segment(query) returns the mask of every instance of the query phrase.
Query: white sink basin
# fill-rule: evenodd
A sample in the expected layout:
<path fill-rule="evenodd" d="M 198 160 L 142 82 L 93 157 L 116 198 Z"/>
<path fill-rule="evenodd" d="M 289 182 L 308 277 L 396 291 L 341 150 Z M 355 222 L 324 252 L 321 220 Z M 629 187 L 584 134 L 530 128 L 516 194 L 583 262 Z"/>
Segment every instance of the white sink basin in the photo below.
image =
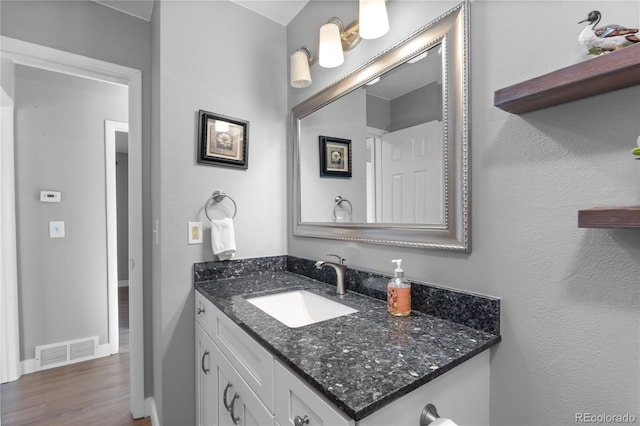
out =
<path fill-rule="evenodd" d="M 298 290 L 275 294 L 248 298 L 246 300 L 274 318 L 291 328 L 295 328 L 346 315 L 357 312 L 357 310 L 350 307 L 305 290 Z"/>

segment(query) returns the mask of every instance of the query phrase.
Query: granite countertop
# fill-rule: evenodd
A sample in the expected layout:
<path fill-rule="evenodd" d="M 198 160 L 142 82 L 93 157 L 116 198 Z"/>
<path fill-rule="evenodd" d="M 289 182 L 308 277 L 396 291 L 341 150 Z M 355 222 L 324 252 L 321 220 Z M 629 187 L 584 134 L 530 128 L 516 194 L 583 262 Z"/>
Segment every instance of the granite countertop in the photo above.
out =
<path fill-rule="evenodd" d="M 500 341 L 501 337 L 415 311 L 408 317 L 393 317 L 387 313 L 385 301 L 352 292 L 340 297 L 335 291 L 335 286 L 289 272 L 275 272 L 270 274 L 221 279 L 196 283 L 195 287 L 230 318 L 281 361 L 292 369 L 354 420 L 360 420 L 391 402 L 430 381 Z M 358 309 L 356 313 L 297 328 L 289 328 L 248 302 L 244 296 L 266 294 L 293 289 L 302 289 L 317 293 Z"/>

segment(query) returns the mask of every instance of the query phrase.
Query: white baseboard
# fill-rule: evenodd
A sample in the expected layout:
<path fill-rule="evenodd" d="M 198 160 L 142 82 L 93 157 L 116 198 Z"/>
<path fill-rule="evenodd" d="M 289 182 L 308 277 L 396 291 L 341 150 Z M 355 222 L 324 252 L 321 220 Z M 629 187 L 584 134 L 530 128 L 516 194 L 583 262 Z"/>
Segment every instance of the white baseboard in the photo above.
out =
<path fill-rule="evenodd" d="M 160 426 L 160 424 L 158 416 L 154 398 L 153 397 L 149 397 L 145 399 L 145 417 L 150 417 L 152 426 Z"/>
<path fill-rule="evenodd" d="M 29 374 L 36 371 L 36 360 L 37 359 L 34 358 L 30 359 L 21 361 L 22 374 Z"/>
<path fill-rule="evenodd" d="M 109 342 L 105 344 L 98 345 L 95 358 L 99 358 L 109 356 L 111 355 Z"/>
<path fill-rule="evenodd" d="M 37 370 L 37 363 L 35 358 L 31 359 L 21 361 L 22 374 L 29 374 L 37 371 L 41 371 L 45 369 L 58 367 L 62 365 L 53 365 L 50 367 Z M 107 344 L 102 344 L 97 346 L 95 354 L 95 357 L 89 358 L 90 359 L 94 359 L 109 356 L 110 354 L 110 346 L 107 342 Z M 86 361 L 87 359 L 84 359 L 76 361 L 79 362 Z M 69 365 L 68 363 L 63 365 Z"/>
<path fill-rule="evenodd" d="M 129 285 L 129 280 L 119 280 L 118 283 L 118 287 L 128 287 Z"/>

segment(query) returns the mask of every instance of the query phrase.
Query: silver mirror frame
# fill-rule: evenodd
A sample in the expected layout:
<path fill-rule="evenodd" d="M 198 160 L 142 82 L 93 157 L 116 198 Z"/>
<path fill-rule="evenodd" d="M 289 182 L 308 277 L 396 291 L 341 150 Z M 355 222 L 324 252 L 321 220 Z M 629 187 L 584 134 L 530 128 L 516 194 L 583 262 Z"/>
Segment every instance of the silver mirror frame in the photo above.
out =
<path fill-rule="evenodd" d="M 290 119 L 291 136 L 293 143 L 292 167 L 293 171 L 293 235 L 298 236 L 426 249 L 471 252 L 470 229 L 470 158 L 468 98 L 469 74 L 469 3 L 465 1 L 423 27 L 395 45 L 384 51 L 359 68 L 297 105 L 291 110 Z M 368 82 L 434 46 L 442 42 L 443 74 L 443 130 L 444 140 L 445 222 L 442 226 L 350 223 L 323 223 L 301 222 L 301 200 L 299 148 L 300 120 L 335 100 L 355 90 Z"/>

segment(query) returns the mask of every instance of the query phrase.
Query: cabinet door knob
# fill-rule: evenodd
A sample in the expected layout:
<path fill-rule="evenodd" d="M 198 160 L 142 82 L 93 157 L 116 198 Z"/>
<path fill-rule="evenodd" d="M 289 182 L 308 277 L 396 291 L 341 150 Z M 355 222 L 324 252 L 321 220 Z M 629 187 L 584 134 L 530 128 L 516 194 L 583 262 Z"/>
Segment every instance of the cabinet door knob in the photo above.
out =
<path fill-rule="evenodd" d="M 197 314 L 199 315 L 203 313 L 205 313 L 205 308 L 199 307 L 197 309 Z"/>
<path fill-rule="evenodd" d="M 205 367 L 204 363 L 205 359 L 210 353 L 208 350 L 205 350 L 202 356 L 201 361 L 201 367 L 204 373 L 207 374 L 209 373 L 210 369 Z"/>
<path fill-rule="evenodd" d="M 294 421 L 294 425 L 297 426 L 304 426 L 305 424 L 309 424 L 309 419 L 307 415 L 305 415 L 305 416 L 301 418 L 300 416 L 295 416 Z"/>
<path fill-rule="evenodd" d="M 234 424 L 236 425 L 238 424 L 237 422 L 240 418 L 235 416 L 234 410 L 234 406 L 235 400 L 239 397 L 238 393 L 234 393 L 234 395 L 230 404 L 230 411 L 229 409 L 230 416 Z"/>

